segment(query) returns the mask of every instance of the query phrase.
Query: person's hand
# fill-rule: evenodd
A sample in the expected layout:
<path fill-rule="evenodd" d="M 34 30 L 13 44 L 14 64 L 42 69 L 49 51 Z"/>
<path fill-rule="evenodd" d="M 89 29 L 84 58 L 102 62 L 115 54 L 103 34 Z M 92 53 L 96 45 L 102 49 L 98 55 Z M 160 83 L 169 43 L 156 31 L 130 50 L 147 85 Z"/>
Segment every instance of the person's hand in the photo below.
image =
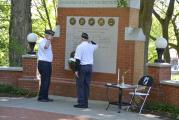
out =
<path fill-rule="evenodd" d="M 78 77 L 78 71 L 75 71 L 75 75 L 78 79 L 79 75 Z"/>
<path fill-rule="evenodd" d="M 93 41 L 89 41 L 94 45 L 95 45 L 97 44 Z"/>

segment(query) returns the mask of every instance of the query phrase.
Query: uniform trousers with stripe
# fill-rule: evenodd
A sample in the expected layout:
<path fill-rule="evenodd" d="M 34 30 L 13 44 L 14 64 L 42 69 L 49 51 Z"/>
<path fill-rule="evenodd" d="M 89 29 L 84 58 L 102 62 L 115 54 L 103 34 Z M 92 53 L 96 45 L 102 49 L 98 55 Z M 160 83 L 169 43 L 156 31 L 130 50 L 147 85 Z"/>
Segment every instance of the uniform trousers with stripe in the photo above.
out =
<path fill-rule="evenodd" d="M 51 78 L 52 67 L 51 62 L 42 61 L 38 61 L 38 69 L 41 76 L 41 83 L 39 92 L 39 96 L 38 99 L 48 99 L 48 93 L 50 84 Z"/>
<path fill-rule="evenodd" d="M 89 106 L 88 105 L 88 99 L 90 91 L 90 86 L 92 71 L 92 65 L 80 65 L 80 69 L 78 74 L 79 78 L 78 77 L 76 81 L 77 89 L 77 99 L 78 97 L 77 101 L 79 105 Z"/>

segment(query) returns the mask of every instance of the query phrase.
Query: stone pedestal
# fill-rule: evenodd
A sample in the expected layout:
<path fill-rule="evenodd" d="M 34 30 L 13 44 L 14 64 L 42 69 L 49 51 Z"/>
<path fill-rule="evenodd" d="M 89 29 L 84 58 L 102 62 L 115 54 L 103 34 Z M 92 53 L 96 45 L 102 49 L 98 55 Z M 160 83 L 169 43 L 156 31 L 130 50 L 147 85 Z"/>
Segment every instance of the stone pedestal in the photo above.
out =
<path fill-rule="evenodd" d="M 23 68 L 22 77 L 18 79 L 18 85 L 19 87 L 29 89 L 33 91 L 37 92 L 39 88 L 39 84 L 37 68 L 37 57 L 36 55 L 32 55 L 26 54 L 28 55 L 23 55 L 22 58 L 22 66 Z"/>
<path fill-rule="evenodd" d="M 161 83 L 160 85 L 161 81 L 170 80 L 171 78 L 171 65 L 167 63 L 149 63 L 147 64 L 148 68 L 148 75 L 152 76 L 154 79 L 154 81 L 152 89 L 150 95 L 150 100 L 155 101 L 166 102 L 166 98 L 165 89 L 164 90 Z"/>
<path fill-rule="evenodd" d="M 159 84 L 161 80 L 170 80 L 171 78 L 171 65 L 167 63 L 149 63 L 147 64 L 148 68 L 148 74 L 152 76 L 154 79 L 154 84 Z"/>

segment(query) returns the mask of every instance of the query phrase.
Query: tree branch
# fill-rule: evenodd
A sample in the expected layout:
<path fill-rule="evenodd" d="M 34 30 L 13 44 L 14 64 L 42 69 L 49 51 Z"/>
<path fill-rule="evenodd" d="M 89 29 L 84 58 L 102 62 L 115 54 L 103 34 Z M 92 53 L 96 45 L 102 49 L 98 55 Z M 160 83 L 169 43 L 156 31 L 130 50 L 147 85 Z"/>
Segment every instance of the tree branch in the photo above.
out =
<path fill-rule="evenodd" d="M 179 13 L 178 13 L 175 15 L 174 16 L 172 20 L 172 23 L 175 35 L 177 41 L 177 45 L 179 45 L 179 32 L 177 27 L 178 27 L 176 24 L 176 19 L 179 15 Z"/>
<path fill-rule="evenodd" d="M 153 13 L 157 19 L 158 19 L 160 23 L 163 23 L 163 20 L 157 12 L 153 9 Z"/>
<path fill-rule="evenodd" d="M 169 22 L 171 19 L 173 14 L 174 8 L 175 0 L 170 0 L 168 8 L 166 14 L 166 16 L 164 20 L 165 22 L 169 23 Z"/>
<path fill-rule="evenodd" d="M 48 11 L 45 0 L 42 0 L 42 1 L 46 15 L 48 23 L 49 26 L 52 31 L 52 27 L 49 15 Z"/>
<path fill-rule="evenodd" d="M 176 45 L 172 43 L 168 43 L 169 46 L 175 49 L 177 49 L 177 45 Z"/>
<path fill-rule="evenodd" d="M 55 18 L 57 18 L 57 9 L 56 0 L 51 1 L 53 2 L 53 6 L 55 11 Z"/>
<path fill-rule="evenodd" d="M 39 12 L 40 18 L 44 21 L 46 21 L 39 9 L 35 0 L 32 1 L 35 3 L 35 7 L 36 7 L 38 14 Z"/>
<path fill-rule="evenodd" d="M 149 36 L 154 42 L 156 39 L 157 38 L 151 35 Z"/>
<path fill-rule="evenodd" d="M 178 4 L 179 4 L 179 0 L 176 0 Z"/>

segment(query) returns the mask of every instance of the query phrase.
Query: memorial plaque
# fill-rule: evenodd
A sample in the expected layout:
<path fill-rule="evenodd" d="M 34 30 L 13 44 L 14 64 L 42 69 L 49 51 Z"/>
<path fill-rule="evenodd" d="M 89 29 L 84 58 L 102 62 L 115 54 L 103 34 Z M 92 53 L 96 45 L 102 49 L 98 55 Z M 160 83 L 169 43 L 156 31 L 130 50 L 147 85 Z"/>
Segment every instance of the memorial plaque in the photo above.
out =
<path fill-rule="evenodd" d="M 95 51 L 94 58 L 93 72 L 108 73 L 116 73 L 117 54 L 118 38 L 118 22 L 119 18 L 117 17 L 97 17 L 73 16 L 68 16 L 67 19 L 66 24 L 67 22 L 66 29 L 66 41 L 65 60 L 65 69 L 69 69 L 68 64 L 68 60 L 72 51 L 76 50 L 77 45 L 80 44 L 82 31 L 88 33 L 89 37 L 89 40 L 92 40 L 96 42 L 99 46 L 99 48 Z M 73 18 L 73 21 L 76 21 L 74 25 L 73 23 L 75 22 L 71 22 L 72 20 Z"/>

